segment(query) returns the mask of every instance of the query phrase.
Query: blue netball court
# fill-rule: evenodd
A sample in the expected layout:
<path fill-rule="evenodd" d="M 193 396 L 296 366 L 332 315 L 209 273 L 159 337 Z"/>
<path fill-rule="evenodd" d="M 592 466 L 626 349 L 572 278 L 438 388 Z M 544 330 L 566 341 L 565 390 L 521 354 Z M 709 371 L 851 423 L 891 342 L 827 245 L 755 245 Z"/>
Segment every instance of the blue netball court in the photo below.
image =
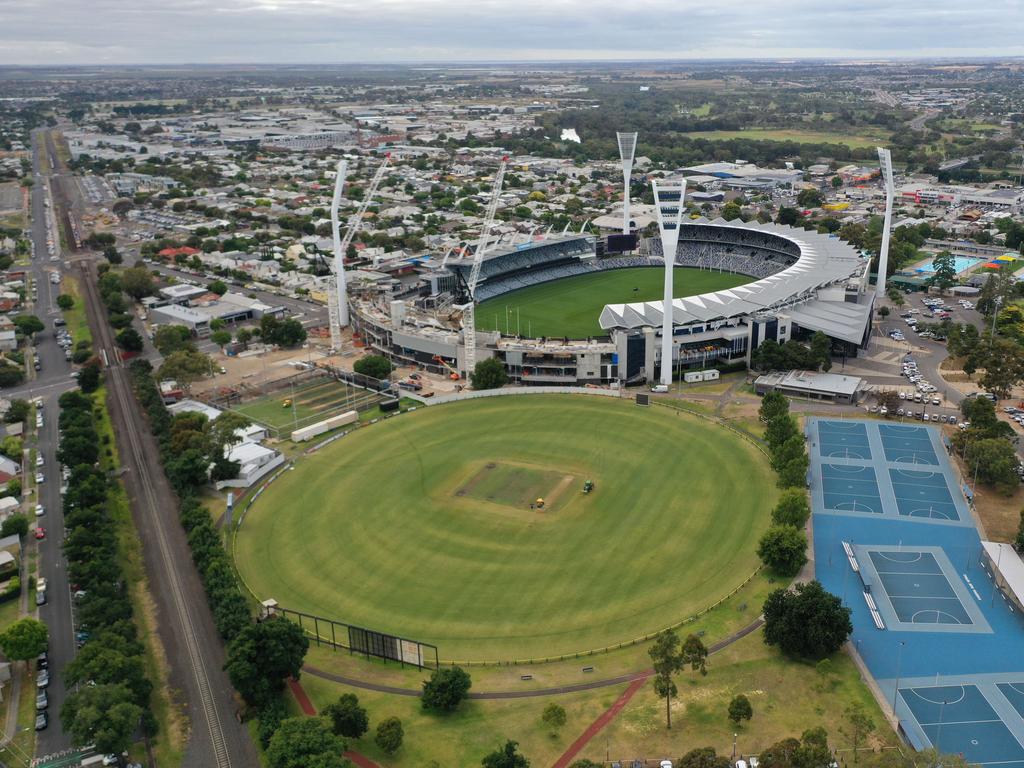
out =
<path fill-rule="evenodd" d="M 948 455 L 941 429 L 913 424 L 811 418 L 807 422 L 816 578 L 850 608 L 854 629 L 851 641 L 878 685 L 887 715 L 894 718 L 907 741 L 919 750 L 934 746 L 943 752 L 961 754 L 970 763 L 1001 768 L 1024 768 L 1024 616 L 995 584 L 983 555 L 980 537 L 959 476 Z"/>

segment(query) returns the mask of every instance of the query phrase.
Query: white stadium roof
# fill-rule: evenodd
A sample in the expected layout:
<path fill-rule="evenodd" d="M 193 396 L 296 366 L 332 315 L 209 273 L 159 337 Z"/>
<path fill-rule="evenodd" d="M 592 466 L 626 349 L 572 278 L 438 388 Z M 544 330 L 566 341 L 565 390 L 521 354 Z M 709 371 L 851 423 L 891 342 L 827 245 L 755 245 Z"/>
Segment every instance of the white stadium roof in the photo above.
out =
<path fill-rule="evenodd" d="M 760 311 L 811 301 L 817 289 L 860 275 L 866 263 L 855 248 L 837 238 L 783 225 L 700 219 L 683 223 L 720 228 L 752 230 L 786 239 L 799 247 L 800 256 L 794 264 L 773 275 L 742 286 L 673 300 L 672 321 L 676 325 L 713 321 L 754 314 Z M 603 329 L 653 327 L 661 326 L 663 314 L 661 301 L 605 305 L 599 320 Z"/>

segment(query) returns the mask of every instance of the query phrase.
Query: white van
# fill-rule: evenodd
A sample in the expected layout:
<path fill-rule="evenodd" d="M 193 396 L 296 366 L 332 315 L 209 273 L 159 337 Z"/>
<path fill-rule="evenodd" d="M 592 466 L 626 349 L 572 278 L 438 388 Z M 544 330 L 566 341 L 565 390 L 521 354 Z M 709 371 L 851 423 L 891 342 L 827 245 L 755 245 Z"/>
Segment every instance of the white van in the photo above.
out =
<path fill-rule="evenodd" d="M 652 386 L 651 391 L 654 393 L 667 393 L 669 390 L 668 386 L 663 384 L 660 384 Z"/>

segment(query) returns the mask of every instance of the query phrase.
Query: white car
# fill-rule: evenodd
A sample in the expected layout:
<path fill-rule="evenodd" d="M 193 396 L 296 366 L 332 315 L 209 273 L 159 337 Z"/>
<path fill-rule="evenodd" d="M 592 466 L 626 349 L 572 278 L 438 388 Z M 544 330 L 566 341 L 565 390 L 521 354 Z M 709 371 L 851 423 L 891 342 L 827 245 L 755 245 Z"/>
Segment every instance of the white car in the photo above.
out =
<path fill-rule="evenodd" d="M 35 476 L 35 481 L 37 485 L 45 484 L 45 477 L 43 473 L 37 472 Z"/>
<path fill-rule="evenodd" d="M 42 517 L 45 513 L 45 509 L 43 505 L 37 504 L 35 507 L 34 512 L 36 517 Z"/>
<path fill-rule="evenodd" d="M 38 454 L 36 460 L 36 466 L 39 467 L 43 467 L 45 463 L 44 457 L 40 454 Z"/>

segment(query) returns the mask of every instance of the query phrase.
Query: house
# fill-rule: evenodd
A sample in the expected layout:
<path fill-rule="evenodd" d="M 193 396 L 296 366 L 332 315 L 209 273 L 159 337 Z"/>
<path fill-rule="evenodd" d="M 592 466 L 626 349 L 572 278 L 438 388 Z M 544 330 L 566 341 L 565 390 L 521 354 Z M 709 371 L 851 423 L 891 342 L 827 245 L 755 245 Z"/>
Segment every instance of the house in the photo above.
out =
<path fill-rule="evenodd" d="M 21 466 L 16 462 L 5 456 L 0 456 L 0 483 L 4 483 L 13 478 L 20 476 L 21 472 Z"/>
<path fill-rule="evenodd" d="M 17 340 L 15 331 L 11 330 L 0 331 L 0 351 L 13 351 L 17 349 Z"/>
<path fill-rule="evenodd" d="M 0 498 L 0 523 L 14 514 L 20 513 L 20 504 L 17 498 L 11 497 Z"/>

